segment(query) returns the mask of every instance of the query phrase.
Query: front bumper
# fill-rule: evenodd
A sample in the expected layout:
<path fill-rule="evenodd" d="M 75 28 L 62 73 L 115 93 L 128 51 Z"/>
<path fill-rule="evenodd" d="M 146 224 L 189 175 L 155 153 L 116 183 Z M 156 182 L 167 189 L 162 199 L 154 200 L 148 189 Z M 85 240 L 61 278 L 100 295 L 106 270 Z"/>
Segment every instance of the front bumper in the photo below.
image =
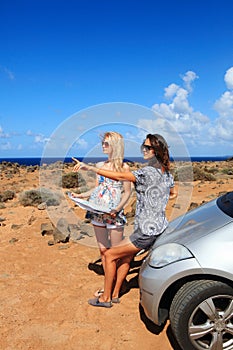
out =
<path fill-rule="evenodd" d="M 173 263 L 161 268 L 152 268 L 148 263 L 148 259 L 145 260 L 141 267 L 139 275 L 140 301 L 141 306 L 142 306 L 147 317 L 151 320 L 157 325 L 161 325 L 167 318 L 169 314 L 169 307 L 165 309 L 161 307 L 160 303 L 163 296 L 166 291 L 175 283 L 182 279 L 184 280 L 192 275 L 199 275 L 203 273 L 203 272 L 200 266 L 194 258 L 183 260 Z"/>

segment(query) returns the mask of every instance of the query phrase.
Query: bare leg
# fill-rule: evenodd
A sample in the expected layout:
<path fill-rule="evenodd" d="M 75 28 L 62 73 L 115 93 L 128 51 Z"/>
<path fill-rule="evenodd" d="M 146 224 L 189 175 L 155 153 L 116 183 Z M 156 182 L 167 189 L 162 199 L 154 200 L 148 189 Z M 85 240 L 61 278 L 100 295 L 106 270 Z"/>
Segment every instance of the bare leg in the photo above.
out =
<path fill-rule="evenodd" d="M 113 292 L 112 293 L 112 298 L 118 298 L 120 293 L 121 288 L 123 283 L 126 279 L 126 277 L 130 268 L 130 263 L 134 256 L 135 255 L 129 255 L 129 256 L 121 258 L 118 262 L 117 265 L 117 276 L 116 281 Z"/>
<path fill-rule="evenodd" d="M 116 276 L 117 264 L 118 259 L 135 255 L 140 249 L 135 247 L 130 241 L 127 237 L 117 246 L 109 249 L 105 252 L 105 274 L 104 293 L 100 296 L 99 300 L 104 302 L 105 301 L 110 301 L 112 297 L 112 292 L 114 280 L 115 276 Z"/>
<path fill-rule="evenodd" d="M 112 296 L 114 298 L 118 298 L 120 291 L 122 285 L 128 273 L 130 266 L 130 262 L 133 257 L 130 256 L 127 260 L 127 258 L 123 259 L 119 259 L 117 262 L 117 267 L 116 276 L 114 280 Z M 124 226 L 119 228 L 109 230 L 110 235 L 111 247 L 117 246 L 122 240 L 123 238 Z"/>
<path fill-rule="evenodd" d="M 109 229 L 109 233 L 111 245 L 111 247 L 113 247 L 117 245 L 122 241 L 123 237 L 124 228 L 123 227 L 119 227 L 121 228 Z"/>
<path fill-rule="evenodd" d="M 108 236 L 108 231 L 105 227 L 93 225 L 96 237 L 96 238 L 101 255 L 102 265 L 105 272 L 105 253 L 108 248 L 109 248 L 110 244 Z"/>
<path fill-rule="evenodd" d="M 116 246 L 123 238 L 123 228 L 124 227 L 107 230 L 106 227 L 96 226 L 98 225 L 93 225 L 95 232 L 96 237 L 100 252 L 101 255 L 102 265 L 105 273 L 105 253 L 107 249 L 111 246 Z M 99 290 L 95 292 L 95 296 L 99 294 Z M 116 276 L 114 280 L 115 282 L 116 278 Z M 102 290 L 102 288 L 99 289 Z"/>

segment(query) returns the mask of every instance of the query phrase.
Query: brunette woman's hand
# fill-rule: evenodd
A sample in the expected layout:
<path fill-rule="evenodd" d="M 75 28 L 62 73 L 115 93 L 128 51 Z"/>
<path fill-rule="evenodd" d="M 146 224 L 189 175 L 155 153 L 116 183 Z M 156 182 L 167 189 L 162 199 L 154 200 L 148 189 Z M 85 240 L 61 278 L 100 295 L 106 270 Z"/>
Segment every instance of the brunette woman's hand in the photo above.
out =
<path fill-rule="evenodd" d="M 170 194 L 169 199 L 173 199 L 177 197 L 177 191 L 175 187 L 172 187 L 170 190 Z"/>
<path fill-rule="evenodd" d="M 80 161 L 73 157 L 72 156 L 72 160 L 74 160 L 76 164 L 75 165 L 73 169 L 74 172 L 78 172 L 80 169 L 84 170 L 88 170 L 89 168 L 89 166 L 84 163 L 80 162 Z"/>

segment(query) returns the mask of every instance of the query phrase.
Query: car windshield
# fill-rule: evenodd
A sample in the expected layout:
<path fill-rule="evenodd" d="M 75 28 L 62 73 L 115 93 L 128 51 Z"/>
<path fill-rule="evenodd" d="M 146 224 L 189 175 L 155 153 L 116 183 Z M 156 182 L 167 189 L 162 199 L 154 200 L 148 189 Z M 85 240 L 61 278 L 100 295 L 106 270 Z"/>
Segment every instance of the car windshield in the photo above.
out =
<path fill-rule="evenodd" d="M 217 204 L 220 209 L 226 214 L 232 218 L 233 218 L 233 192 L 229 192 L 225 194 L 217 199 Z"/>

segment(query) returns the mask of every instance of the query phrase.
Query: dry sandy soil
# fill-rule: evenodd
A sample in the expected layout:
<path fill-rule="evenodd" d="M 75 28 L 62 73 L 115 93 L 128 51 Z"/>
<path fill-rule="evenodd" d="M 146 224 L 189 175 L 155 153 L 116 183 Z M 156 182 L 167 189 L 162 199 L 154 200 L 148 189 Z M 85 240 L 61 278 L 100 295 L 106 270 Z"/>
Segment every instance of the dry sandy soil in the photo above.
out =
<path fill-rule="evenodd" d="M 97 265 L 95 270 L 90 270 L 87 265 L 100 257 L 95 242 L 95 237 L 86 237 L 76 242 L 58 243 L 49 247 L 48 243 L 50 236 L 41 236 L 41 223 L 50 223 L 50 214 L 46 210 L 40 210 L 36 207 L 19 205 L 19 192 L 39 187 L 38 176 L 39 171 L 29 172 L 22 168 L 19 173 L 9 177 L 3 170 L 1 174 L 1 192 L 8 189 L 13 189 L 16 194 L 15 198 L 4 203 L 0 211 L 0 298 L 1 302 L 0 325 L 0 350 L 68 350 L 87 349 L 91 350 L 150 349 L 162 350 L 179 349 L 173 340 L 170 328 L 169 321 L 162 330 L 154 327 L 144 316 L 139 307 L 139 291 L 137 281 L 138 267 L 132 268 L 128 276 L 130 290 L 122 296 L 120 304 L 115 304 L 111 309 L 95 308 L 88 305 L 87 300 L 93 296 L 93 292 L 103 284 L 103 275 L 99 273 L 101 266 Z M 219 193 L 232 190 L 233 181 L 232 176 L 221 175 L 216 181 L 195 181 L 189 186 L 180 183 L 178 199 L 169 201 L 167 213 L 169 219 L 178 216 L 187 209 L 187 204 L 182 197 L 183 193 L 188 193 L 188 206 L 192 201 L 198 204 L 216 197 Z M 75 213 L 77 220 L 82 220 L 84 216 L 84 211 L 75 206 L 73 202 L 67 200 L 70 212 Z M 126 227 L 126 235 L 132 231 L 132 223 Z M 141 256 L 136 259 L 140 265 Z"/>

